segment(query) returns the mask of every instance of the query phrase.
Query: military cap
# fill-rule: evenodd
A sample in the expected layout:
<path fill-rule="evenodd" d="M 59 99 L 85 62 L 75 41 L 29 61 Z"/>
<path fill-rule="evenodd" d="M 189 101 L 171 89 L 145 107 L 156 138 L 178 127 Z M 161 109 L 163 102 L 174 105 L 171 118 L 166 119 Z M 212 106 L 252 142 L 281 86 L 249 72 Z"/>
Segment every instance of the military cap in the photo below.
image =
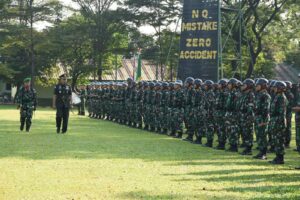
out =
<path fill-rule="evenodd" d="M 194 82 L 194 78 L 190 77 L 188 77 L 187 79 L 186 77 L 185 83 L 188 84 L 193 84 Z"/>
<path fill-rule="evenodd" d="M 223 86 L 227 85 L 228 81 L 227 79 L 221 79 L 218 83 Z"/>
<path fill-rule="evenodd" d="M 265 85 L 265 86 L 270 82 L 268 80 L 264 78 L 261 78 L 256 81 L 256 85 Z"/>
<path fill-rule="evenodd" d="M 32 78 L 28 77 L 24 79 L 23 82 L 26 83 L 31 81 L 31 79 Z"/>
<path fill-rule="evenodd" d="M 243 85 L 252 86 L 256 85 L 255 84 L 255 81 L 251 79 L 246 79 L 245 81 L 244 79 Z"/>
<path fill-rule="evenodd" d="M 275 87 L 279 89 L 286 89 L 287 86 L 285 82 L 281 81 L 277 81 L 275 84 Z"/>
<path fill-rule="evenodd" d="M 194 84 L 198 86 L 202 85 L 203 83 L 204 82 L 200 79 L 195 79 Z"/>
<path fill-rule="evenodd" d="M 206 80 L 204 83 L 204 85 L 211 86 L 215 83 L 211 80 Z"/>
<path fill-rule="evenodd" d="M 288 89 L 291 89 L 293 86 L 292 82 L 289 81 L 285 81 L 286 84 Z"/>

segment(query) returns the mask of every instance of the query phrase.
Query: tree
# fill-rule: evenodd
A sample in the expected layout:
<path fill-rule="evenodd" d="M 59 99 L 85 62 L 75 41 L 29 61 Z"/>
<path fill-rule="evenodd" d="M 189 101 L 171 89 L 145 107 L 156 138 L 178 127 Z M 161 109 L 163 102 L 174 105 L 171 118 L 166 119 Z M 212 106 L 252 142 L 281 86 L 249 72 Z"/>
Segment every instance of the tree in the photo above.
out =
<path fill-rule="evenodd" d="M 114 5 L 115 5 L 120 1 L 116 0 L 72 0 L 79 4 L 81 9 L 80 10 L 81 14 L 88 20 L 90 24 L 89 29 L 89 34 L 92 42 L 93 56 L 93 60 L 96 67 L 97 71 L 98 80 L 102 80 L 102 74 L 104 69 L 105 58 L 107 58 L 106 54 L 111 53 L 111 47 L 114 41 L 115 33 L 123 33 L 127 31 L 127 26 L 124 22 L 123 16 L 117 11 L 112 9 Z"/>
<path fill-rule="evenodd" d="M 157 42 L 156 55 L 157 64 L 159 65 L 162 76 L 164 80 L 165 57 L 164 56 L 168 53 L 163 51 L 165 50 L 168 51 L 168 48 L 164 48 L 163 33 L 164 30 L 170 30 L 170 26 L 176 24 L 180 16 L 181 10 L 182 5 L 180 0 L 155 0 L 151 1 L 131 0 L 125 0 L 124 4 L 126 7 L 126 11 L 130 14 L 132 21 L 136 26 L 145 25 L 149 25 L 154 28 L 155 32 L 153 37 L 155 37 Z"/>

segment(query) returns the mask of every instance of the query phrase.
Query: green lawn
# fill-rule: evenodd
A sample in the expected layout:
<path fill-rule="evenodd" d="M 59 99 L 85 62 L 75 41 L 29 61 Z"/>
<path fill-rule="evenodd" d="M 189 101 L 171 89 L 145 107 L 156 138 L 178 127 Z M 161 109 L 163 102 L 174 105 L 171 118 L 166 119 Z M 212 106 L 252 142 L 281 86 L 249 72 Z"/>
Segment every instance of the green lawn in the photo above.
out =
<path fill-rule="evenodd" d="M 27 200 L 87 199 L 202 199 L 300 199 L 300 171 L 293 170 L 295 166 L 300 165 L 300 156 L 291 149 L 287 150 L 286 165 L 282 166 L 273 166 L 264 161 L 255 160 L 235 154 L 206 148 L 164 136 L 153 134 L 104 121 L 90 119 L 71 115 L 69 135 L 56 135 L 55 130 L 55 111 L 43 109 L 36 112 L 31 134 L 19 133 L 19 120 L 18 111 L 10 107 L 1 106 L 0 111 L 0 200 L 22 199 Z M 274 158 L 273 153 L 268 159 Z"/>

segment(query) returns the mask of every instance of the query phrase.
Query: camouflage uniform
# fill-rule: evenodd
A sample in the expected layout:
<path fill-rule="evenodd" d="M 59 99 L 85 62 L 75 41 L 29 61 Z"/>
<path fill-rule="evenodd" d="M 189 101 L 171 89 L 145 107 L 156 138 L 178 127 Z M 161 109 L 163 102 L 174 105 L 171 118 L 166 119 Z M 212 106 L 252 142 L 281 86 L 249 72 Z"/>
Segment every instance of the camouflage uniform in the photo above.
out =
<path fill-rule="evenodd" d="M 19 102 L 20 112 L 20 124 L 21 122 L 20 130 L 23 131 L 25 123 L 26 123 L 26 131 L 28 132 L 30 129 L 32 123 L 32 119 L 33 111 L 35 111 L 37 104 L 37 97 L 36 90 L 30 87 L 29 88 L 21 87 L 18 93 L 17 100 L 18 104 Z"/>
<path fill-rule="evenodd" d="M 261 154 L 259 157 L 266 155 L 268 146 L 267 135 L 268 126 L 270 119 L 270 109 L 271 97 L 266 90 L 257 93 L 256 101 L 255 106 L 255 119 L 257 127 L 257 134 L 256 132 L 257 138 L 258 148 Z"/>
<path fill-rule="evenodd" d="M 295 100 L 293 93 L 288 89 L 285 94 L 287 98 L 288 101 L 286 114 L 287 126 L 285 137 L 285 146 L 288 147 L 289 147 L 291 141 L 292 129 L 292 109 L 294 105 L 294 98 Z"/>
<path fill-rule="evenodd" d="M 241 117 L 243 137 L 243 141 L 245 145 L 245 151 L 249 151 L 250 152 L 253 146 L 253 138 L 254 118 L 254 114 L 255 98 L 254 93 L 250 90 L 244 92 L 242 97 L 241 98 L 240 110 L 241 112 Z"/>
<path fill-rule="evenodd" d="M 273 143 L 275 147 L 276 158 L 272 161 L 275 164 L 284 164 L 282 163 L 277 163 L 278 159 L 282 161 L 283 163 L 283 157 L 285 153 L 284 148 L 285 137 L 286 123 L 286 113 L 287 101 L 286 96 L 282 93 L 278 93 L 275 97 L 275 98 L 271 105 L 271 109 L 270 112 L 273 119 L 272 121 L 273 123 L 273 133 L 272 131 L 273 137 Z"/>
<path fill-rule="evenodd" d="M 218 148 L 223 149 L 225 148 L 226 140 L 227 140 L 226 131 L 226 126 L 225 121 L 226 121 L 225 117 L 226 111 L 225 105 L 226 107 L 227 93 L 225 90 L 226 89 L 223 89 L 219 91 L 216 97 L 216 120 L 218 127 L 218 141 L 219 143 Z"/>
<path fill-rule="evenodd" d="M 206 146 L 212 147 L 212 145 L 214 138 L 214 125 L 215 127 L 214 120 L 214 112 L 215 98 L 214 93 L 211 88 L 207 91 L 206 91 L 204 99 L 204 107 L 206 112 L 205 113 L 205 127 L 207 142 Z"/>

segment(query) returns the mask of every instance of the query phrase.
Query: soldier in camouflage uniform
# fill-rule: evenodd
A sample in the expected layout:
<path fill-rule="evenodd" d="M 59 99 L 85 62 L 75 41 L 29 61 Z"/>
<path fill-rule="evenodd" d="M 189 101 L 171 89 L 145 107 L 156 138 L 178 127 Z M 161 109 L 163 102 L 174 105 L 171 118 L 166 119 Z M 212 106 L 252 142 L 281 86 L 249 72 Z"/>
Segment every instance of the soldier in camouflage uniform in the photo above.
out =
<path fill-rule="evenodd" d="M 213 147 L 214 133 L 215 128 L 213 127 L 215 126 L 214 121 L 214 108 L 215 98 L 213 90 L 213 86 L 214 82 L 210 80 L 208 80 L 204 82 L 204 88 L 205 92 L 204 99 L 203 104 L 204 102 L 205 116 L 205 130 L 207 141 L 208 142 L 204 145 L 207 147 Z"/>
<path fill-rule="evenodd" d="M 270 114 L 270 122 L 268 128 L 268 143 L 270 147 L 268 151 L 268 153 L 274 153 L 275 146 L 273 137 L 274 127 L 274 123 L 273 119 L 271 112 Z M 275 85 L 277 81 L 273 80 L 270 82 L 269 89 L 269 93 L 271 97 L 271 105 L 274 100 L 276 95 L 275 90 Z"/>
<path fill-rule="evenodd" d="M 192 77 L 188 77 L 185 81 L 184 96 L 184 118 L 185 126 L 187 130 L 187 133 L 188 137 L 183 140 L 191 142 L 193 141 L 193 137 L 195 130 L 192 128 L 196 127 L 193 125 L 193 120 L 194 120 L 192 100 L 194 95 L 194 80 Z"/>
<path fill-rule="evenodd" d="M 194 86 L 193 104 L 193 124 L 195 132 L 196 139 L 194 142 L 194 144 L 202 144 L 202 138 L 205 133 L 204 114 L 203 110 L 204 108 L 204 93 L 202 89 L 202 87 L 203 81 L 200 79 L 195 79 L 194 83 L 195 87 Z"/>
<path fill-rule="evenodd" d="M 161 97 L 160 108 L 161 113 L 160 114 L 160 119 L 162 134 L 167 134 L 168 132 L 168 110 L 169 94 L 168 87 L 169 89 L 169 84 L 167 82 L 163 82 L 162 85 Z"/>
<path fill-rule="evenodd" d="M 31 87 L 31 79 L 29 78 L 25 78 L 27 79 L 24 79 L 23 85 L 19 90 L 17 95 L 18 108 L 20 108 L 20 121 L 21 125 L 20 126 L 20 130 L 23 131 L 24 129 L 25 123 L 26 125 L 26 132 L 29 132 L 31 127 L 32 121 L 32 117 L 33 113 L 36 109 L 37 105 L 37 96 L 36 91 L 35 89 Z"/>
<path fill-rule="evenodd" d="M 286 88 L 286 84 L 285 83 L 281 81 L 277 81 L 275 84 L 275 98 L 271 105 L 271 117 L 274 119 L 272 120 L 273 126 L 273 140 L 275 148 L 274 149 L 276 154 L 276 158 L 272 161 L 270 161 L 270 163 L 275 164 L 284 164 L 284 153 L 285 155 L 284 148 L 285 137 L 286 125 L 286 117 L 287 99 L 284 93 L 284 92 Z"/>
<path fill-rule="evenodd" d="M 254 111 L 255 103 L 254 88 L 255 84 L 254 80 L 250 79 L 246 79 L 243 83 L 242 90 L 243 94 L 241 98 L 240 108 L 242 127 L 242 129 L 245 148 L 243 152 L 240 154 L 245 155 L 252 155 L 253 140 L 254 122 Z"/>
<path fill-rule="evenodd" d="M 137 106 L 136 111 L 136 118 L 135 116 L 136 120 L 135 123 L 136 123 L 138 128 L 141 129 L 143 128 L 143 117 L 142 119 L 143 113 L 143 87 L 144 83 L 143 82 L 139 82 L 138 84 L 136 97 L 135 101 Z"/>
<path fill-rule="evenodd" d="M 290 81 L 286 81 L 287 89 L 285 93 L 286 96 L 288 101 L 287 108 L 286 117 L 287 123 L 287 127 L 285 136 L 285 147 L 288 148 L 290 147 L 291 138 L 292 134 L 292 109 L 295 103 L 295 99 L 293 94 L 291 90 L 292 90 L 292 83 Z"/>
<path fill-rule="evenodd" d="M 229 92 L 226 102 L 226 124 L 228 128 L 227 129 L 227 135 L 229 142 L 230 146 L 231 147 L 227 150 L 233 152 L 238 152 L 238 123 L 237 114 L 238 112 L 236 104 L 237 104 L 237 97 L 238 99 L 237 88 L 238 80 L 234 78 L 233 78 L 229 80 L 228 84 L 228 88 Z"/>
<path fill-rule="evenodd" d="M 225 121 L 226 107 L 227 93 L 226 89 L 228 81 L 229 80 L 223 79 L 219 81 L 219 91 L 216 97 L 216 120 L 218 127 L 218 132 L 217 130 L 218 136 L 218 146 L 215 148 L 219 150 L 224 150 L 227 138 L 226 133 L 226 126 Z"/>
<path fill-rule="evenodd" d="M 298 74 L 299 82 L 297 86 L 297 90 L 295 98 L 295 109 L 294 107 L 295 114 L 295 118 L 296 134 L 296 147 L 295 151 L 299 152 L 300 154 L 300 94 L 299 96 L 300 92 L 300 74 Z"/>
<path fill-rule="evenodd" d="M 171 82 L 169 85 L 169 89 L 168 106 L 168 129 L 171 131 L 170 136 L 174 137 L 176 132 L 174 128 L 173 130 L 174 125 L 173 116 L 173 112 L 175 108 L 175 103 L 174 99 L 175 93 L 175 83 Z"/>
<path fill-rule="evenodd" d="M 173 100 L 174 108 L 172 112 L 172 132 L 175 132 L 175 138 L 182 138 L 183 133 L 183 129 L 184 111 L 184 107 L 183 109 L 184 103 L 184 92 L 182 88 L 182 81 L 176 81 L 175 84 Z"/>
<path fill-rule="evenodd" d="M 257 135 L 256 141 L 257 139 L 259 153 L 253 158 L 257 159 L 266 160 L 267 158 L 267 149 L 268 145 L 267 136 L 267 132 L 270 119 L 270 110 L 271 96 L 268 94 L 267 89 L 268 80 L 262 78 L 262 79 L 257 80 L 256 85 L 256 93 L 257 91 L 255 106 L 255 119 L 257 128 L 256 137 Z"/>

